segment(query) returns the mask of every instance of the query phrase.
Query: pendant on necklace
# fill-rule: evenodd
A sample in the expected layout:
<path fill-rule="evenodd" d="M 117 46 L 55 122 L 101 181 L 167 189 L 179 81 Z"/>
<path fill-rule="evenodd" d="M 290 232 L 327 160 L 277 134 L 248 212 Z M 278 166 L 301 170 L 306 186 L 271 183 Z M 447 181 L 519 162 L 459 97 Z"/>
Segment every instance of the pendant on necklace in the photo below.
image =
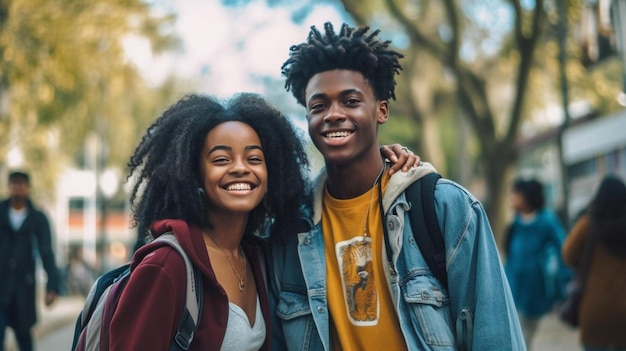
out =
<path fill-rule="evenodd" d="M 363 235 L 365 236 L 357 237 L 355 239 L 354 244 L 357 245 L 364 245 L 366 246 L 371 245 L 372 241 L 371 237 L 367 236 Z"/>
<path fill-rule="evenodd" d="M 245 283 L 243 279 L 240 279 L 238 286 L 240 291 L 243 292 L 245 287 Z"/>

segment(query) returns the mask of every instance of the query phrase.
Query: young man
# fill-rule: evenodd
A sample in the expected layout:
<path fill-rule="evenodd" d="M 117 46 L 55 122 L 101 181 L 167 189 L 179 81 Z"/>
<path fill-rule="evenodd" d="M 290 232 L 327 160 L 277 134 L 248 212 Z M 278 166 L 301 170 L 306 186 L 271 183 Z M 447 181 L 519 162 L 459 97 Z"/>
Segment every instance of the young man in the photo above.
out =
<path fill-rule="evenodd" d="M 403 55 L 389 49 L 389 42 L 376 39 L 378 32 L 368 33 L 368 27 L 356 29 L 344 24 L 337 35 L 329 22 L 323 34 L 313 26 L 307 41 L 291 48 L 289 58 L 282 67 L 287 88 L 306 109 L 310 136 L 325 160 L 325 168 L 318 176 L 313 187 L 314 204 L 309 217 L 287 242 L 273 246 L 270 265 L 273 275 L 270 284 L 276 314 L 273 327 L 275 349 L 302 350 L 525 350 L 514 305 L 487 218 L 481 204 L 461 186 L 445 179 L 440 179 L 435 190 L 436 215 L 445 240 L 447 282 L 437 281 L 415 241 L 409 218 L 410 205 L 403 191 L 414 181 L 436 170 L 426 163 L 405 173 L 398 172 L 390 176 L 378 149 L 377 128 L 388 119 L 390 97 L 394 98 L 395 76 L 401 68 L 398 60 Z"/>
<path fill-rule="evenodd" d="M 9 174 L 9 199 L 0 202 L 0 349 L 3 349 L 5 330 L 7 326 L 11 326 L 15 333 L 17 342 L 21 351 L 34 350 L 31 329 L 36 322 L 36 292 L 35 257 L 32 253 L 37 252 L 41 258 L 48 280 L 44 301 L 47 306 L 53 303 L 58 292 L 58 274 L 51 243 L 51 235 L 49 223 L 44 213 L 34 207 L 30 199 L 30 185 L 28 173 L 16 171 Z"/>

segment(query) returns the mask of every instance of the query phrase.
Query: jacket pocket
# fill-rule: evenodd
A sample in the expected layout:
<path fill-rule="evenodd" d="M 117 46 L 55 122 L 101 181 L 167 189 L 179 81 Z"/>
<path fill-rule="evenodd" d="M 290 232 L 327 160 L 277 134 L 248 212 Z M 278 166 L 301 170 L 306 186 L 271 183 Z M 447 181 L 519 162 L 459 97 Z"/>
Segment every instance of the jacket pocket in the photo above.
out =
<path fill-rule="evenodd" d="M 277 315 L 283 320 L 291 320 L 298 317 L 304 316 L 311 315 L 311 311 L 307 295 L 284 291 L 280 293 L 279 302 L 277 306 Z"/>
<path fill-rule="evenodd" d="M 452 321 L 449 305 L 449 299 L 446 292 L 442 290 L 435 277 L 424 275 L 420 275 L 412 278 L 407 282 L 404 291 L 404 299 L 408 305 L 411 311 L 411 321 L 414 325 L 415 330 L 421 334 L 427 344 L 435 347 L 454 348 L 454 325 Z"/>
<path fill-rule="evenodd" d="M 315 324 L 307 295 L 285 291 L 281 291 L 276 309 L 276 314 L 280 321 L 282 332 L 287 349 L 292 350 L 301 350 L 312 351 L 323 350 L 323 346 Z"/>

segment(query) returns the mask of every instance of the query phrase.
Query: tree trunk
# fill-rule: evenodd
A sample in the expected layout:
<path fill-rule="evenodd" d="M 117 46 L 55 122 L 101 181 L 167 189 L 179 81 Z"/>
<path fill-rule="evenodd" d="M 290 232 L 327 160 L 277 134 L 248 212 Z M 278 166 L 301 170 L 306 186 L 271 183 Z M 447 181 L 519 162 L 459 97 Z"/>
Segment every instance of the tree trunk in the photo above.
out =
<path fill-rule="evenodd" d="M 492 228 L 496 242 L 499 244 L 500 249 L 502 249 L 504 231 L 507 225 L 508 220 L 507 216 L 508 210 L 508 196 L 509 182 L 514 169 L 515 161 L 513 153 L 509 152 L 507 148 L 500 148 L 486 152 L 489 159 L 482 162 L 485 168 L 485 178 L 488 197 L 485 202 L 484 206 Z"/>
<path fill-rule="evenodd" d="M 445 158 L 441 146 L 441 142 L 439 132 L 439 122 L 434 118 L 428 117 L 422 119 L 421 123 L 422 131 L 421 135 L 422 139 L 421 143 L 423 147 L 423 155 L 420 155 L 425 161 L 433 164 L 439 173 L 446 177 L 449 177 L 447 170 Z"/>

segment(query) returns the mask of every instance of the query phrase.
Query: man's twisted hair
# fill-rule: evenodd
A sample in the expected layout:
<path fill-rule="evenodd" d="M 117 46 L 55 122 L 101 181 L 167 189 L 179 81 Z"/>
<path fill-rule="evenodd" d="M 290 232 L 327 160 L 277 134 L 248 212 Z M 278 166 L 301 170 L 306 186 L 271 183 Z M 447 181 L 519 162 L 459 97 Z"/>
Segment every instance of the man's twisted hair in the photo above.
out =
<path fill-rule="evenodd" d="M 325 34 L 323 34 L 313 25 L 306 42 L 291 47 L 288 60 L 281 67 L 282 75 L 286 77 L 285 88 L 290 91 L 301 105 L 305 106 L 305 90 L 309 80 L 318 73 L 336 69 L 344 69 L 360 72 L 372 87 L 377 100 L 395 99 L 395 76 L 402 68 L 398 60 L 404 56 L 398 52 L 389 49 L 390 41 L 382 41 L 377 38 L 380 29 L 368 34 L 369 27 L 354 28 L 344 23 L 341 27 L 340 33 L 336 34 L 331 22 L 324 23 Z"/>

